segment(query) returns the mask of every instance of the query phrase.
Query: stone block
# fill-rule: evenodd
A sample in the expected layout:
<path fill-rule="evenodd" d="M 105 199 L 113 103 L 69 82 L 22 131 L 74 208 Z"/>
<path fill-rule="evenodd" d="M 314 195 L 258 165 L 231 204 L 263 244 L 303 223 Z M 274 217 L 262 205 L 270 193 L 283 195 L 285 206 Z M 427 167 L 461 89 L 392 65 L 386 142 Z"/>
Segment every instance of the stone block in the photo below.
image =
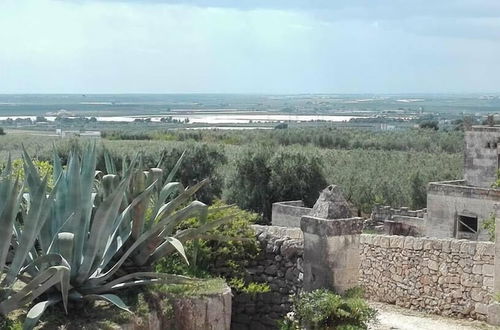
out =
<path fill-rule="evenodd" d="M 390 247 L 393 248 L 403 248 L 404 244 L 404 237 L 398 236 L 391 236 L 390 239 Z"/>
<path fill-rule="evenodd" d="M 338 220 L 325 219 L 309 216 L 303 216 L 301 220 L 301 228 L 304 233 L 314 234 L 323 237 L 339 236 L 348 235 L 360 235 L 363 228 L 363 219 L 359 218 L 337 219 Z"/>
<path fill-rule="evenodd" d="M 404 243 L 404 248 L 407 249 L 413 249 L 414 243 L 414 237 L 409 236 L 405 238 Z"/>
<path fill-rule="evenodd" d="M 414 238 L 414 242 L 413 249 L 417 251 L 424 249 L 423 248 L 423 239 L 421 238 Z"/>
<path fill-rule="evenodd" d="M 496 302 L 494 303 L 493 303 L 488 306 L 487 321 L 489 324 L 497 326 L 500 326 L 500 304 Z"/>
<path fill-rule="evenodd" d="M 495 274 L 495 266 L 491 264 L 486 264 L 482 265 L 482 274 L 486 276 L 494 276 Z"/>

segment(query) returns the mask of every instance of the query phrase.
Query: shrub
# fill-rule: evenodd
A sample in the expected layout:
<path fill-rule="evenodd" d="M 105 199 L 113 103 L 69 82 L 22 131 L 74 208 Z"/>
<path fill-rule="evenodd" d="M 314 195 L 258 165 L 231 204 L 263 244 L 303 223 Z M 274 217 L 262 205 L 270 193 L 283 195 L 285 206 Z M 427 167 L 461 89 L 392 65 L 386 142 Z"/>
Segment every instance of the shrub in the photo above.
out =
<path fill-rule="evenodd" d="M 375 319 L 376 315 L 376 311 L 370 307 L 363 299 L 362 289 L 357 288 L 348 290 L 343 296 L 338 295 L 327 290 L 321 289 L 299 295 L 294 299 L 293 312 L 288 314 L 284 321 L 280 322 L 280 329 L 285 330 L 297 330 L 306 327 L 311 330 L 342 329 L 358 330 L 367 329 L 369 322 Z"/>
<path fill-rule="evenodd" d="M 318 156 L 301 152 L 297 150 L 290 151 L 285 149 L 279 149 L 272 157 L 269 161 L 269 167 L 271 171 L 270 183 L 269 181 L 273 202 L 278 201 L 294 200 L 301 199 L 307 207 L 312 207 L 319 196 L 319 192 L 328 185 L 321 168 L 322 164 L 321 160 Z"/>
<path fill-rule="evenodd" d="M 328 185 L 321 168 L 322 164 L 320 157 L 295 149 L 281 148 L 275 149 L 261 145 L 245 149 L 235 160 L 232 171 L 228 174 L 226 199 L 230 202 L 235 202 L 241 207 L 262 214 L 265 221 L 270 222 L 272 210 L 272 203 L 279 201 L 294 200 L 303 200 L 307 206 L 311 207 L 318 197 L 321 190 Z"/>
<path fill-rule="evenodd" d="M 260 218 L 256 214 L 241 210 L 236 207 L 229 207 L 218 200 L 208 210 L 218 209 L 218 211 L 208 215 L 207 224 L 221 218 L 232 217 L 232 221 L 208 232 L 197 240 L 192 240 L 185 243 L 185 249 L 190 265 L 185 264 L 179 255 L 172 255 L 164 258 L 156 264 L 156 270 L 162 272 L 205 277 L 221 275 L 229 279 L 243 277 L 245 268 L 251 260 L 255 259 L 260 250 L 254 231 L 250 226 Z M 191 228 L 198 228 L 201 224 L 198 218 L 191 218 L 181 223 L 176 229 L 180 231 L 187 230 Z"/>
<path fill-rule="evenodd" d="M 264 146 L 247 148 L 237 155 L 230 173 L 228 175 L 226 186 L 227 189 L 225 198 L 230 202 L 236 203 L 239 207 L 262 214 L 265 219 L 270 219 L 272 206 L 271 195 L 271 190 L 269 184 L 271 177 L 271 170 L 268 164 L 272 150 Z"/>
<path fill-rule="evenodd" d="M 162 157 L 162 167 L 169 168 L 173 168 L 177 159 L 185 152 L 183 163 L 178 172 L 179 180 L 184 186 L 191 186 L 207 178 L 210 179 L 210 184 L 197 191 L 196 198 L 202 202 L 206 203 L 210 203 L 217 198 L 221 198 L 223 183 L 223 179 L 219 170 L 221 166 L 225 164 L 227 160 L 223 149 L 208 144 L 200 143 L 191 143 L 182 147 L 175 147 L 169 150 L 164 151 Z"/>
<path fill-rule="evenodd" d="M 494 213 L 492 213 L 489 218 L 485 219 L 484 220 L 482 224 L 483 229 L 485 229 L 488 233 L 490 241 L 495 241 L 496 232 L 495 234 L 496 228 L 496 218 Z"/>

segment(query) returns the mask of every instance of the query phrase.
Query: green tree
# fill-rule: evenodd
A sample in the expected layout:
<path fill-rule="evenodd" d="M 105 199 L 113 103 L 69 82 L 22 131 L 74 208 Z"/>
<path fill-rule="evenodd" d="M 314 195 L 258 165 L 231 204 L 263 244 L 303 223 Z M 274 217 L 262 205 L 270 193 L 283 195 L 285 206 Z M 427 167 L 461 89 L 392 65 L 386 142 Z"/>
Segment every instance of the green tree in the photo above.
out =
<path fill-rule="evenodd" d="M 232 170 L 226 183 L 226 199 L 230 202 L 236 203 L 242 208 L 262 214 L 265 221 L 271 221 L 272 203 L 279 201 L 296 200 L 303 200 L 307 206 L 312 206 L 316 200 L 321 190 L 327 186 L 327 182 L 323 174 L 321 161 L 319 157 L 296 149 L 288 148 L 281 148 L 275 149 L 258 145 L 246 149 L 235 161 Z"/>
<path fill-rule="evenodd" d="M 323 174 L 321 160 L 318 156 L 295 150 L 288 150 L 281 148 L 275 153 L 269 162 L 269 167 L 271 171 L 271 175 L 269 183 L 273 201 L 280 201 L 300 199 L 304 201 L 305 205 L 309 207 L 313 206 L 317 199 L 321 190 L 325 188 L 328 184 Z"/>
<path fill-rule="evenodd" d="M 270 219 L 272 203 L 270 203 L 271 195 L 269 184 L 271 176 L 271 171 L 268 165 L 268 162 L 271 156 L 271 149 L 260 145 L 259 147 L 245 148 L 236 158 L 230 173 L 226 182 L 226 198 L 229 202 L 238 204 L 241 208 L 253 211 L 263 215 L 266 219 Z"/>
<path fill-rule="evenodd" d="M 204 143 L 191 143 L 186 146 L 177 146 L 169 150 L 164 151 L 163 156 L 163 163 L 162 167 L 169 169 L 173 168 L 177 160 L 185 150 L 186 153 L 178 173 L 179 181 L 185 186 L 191 186 L 207 178 L 210 178 L 210 184 L 202 188 L 196 195 L 197 199 L 205 203 L 210 204 L 215 199 L 221 197 L 223 184 L 223 179 L 219 170 L 226 162 L 227 160 L 223 149 Z"/>
<path fill-rule="evenodd" d="M 423 129 L 428 129 L 439 130 L 439 125 L 437 121 L 425 121 L 421 123 L 420 123 L 419 127 Z"/>
<path fill-rule="evenodd" d="M 415 209 L 419 209 L 425 207 L 427 199 L 426 184 L 418 170 L 412 174 L 410 178 L 411 198 L 411 206 Z"/>

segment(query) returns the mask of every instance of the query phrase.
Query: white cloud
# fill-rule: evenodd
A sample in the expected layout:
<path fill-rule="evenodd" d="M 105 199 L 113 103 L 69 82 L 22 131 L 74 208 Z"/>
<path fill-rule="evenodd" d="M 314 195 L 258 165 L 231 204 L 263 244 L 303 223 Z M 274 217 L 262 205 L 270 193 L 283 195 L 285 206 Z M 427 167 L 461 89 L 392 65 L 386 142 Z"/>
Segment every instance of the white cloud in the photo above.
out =
<path fill-rule="evenodd" d="M 493 90 L 500 84 L 500 68 L 496 63 L 500 50 L 500 26 L 497 21 L 478 10 L 465 11 L 455 4 L 445 13 L 445 4 L 434 4 L 435 12 L 424 6 L 411 5 L 404 9 L 400 1 L 389 2 L 382 1 L 376 5 L 360 2 L 335 2 L 313 1 L 306 7 L 298 2 L 276 2 L 272 8 L 261 2 L 254 6 L 240 5 L 236 8 L 223 1 L 214 6 L 202 6 L 208 2 L 197 1 L 195 5 L 164 3 L 160 1 L 84 1 L 6 0 L 0 4 L 0 92 L 304 92 L 435 92 Z M 471 2 L 463 0 L 463 5 L 469 8 Z"/>

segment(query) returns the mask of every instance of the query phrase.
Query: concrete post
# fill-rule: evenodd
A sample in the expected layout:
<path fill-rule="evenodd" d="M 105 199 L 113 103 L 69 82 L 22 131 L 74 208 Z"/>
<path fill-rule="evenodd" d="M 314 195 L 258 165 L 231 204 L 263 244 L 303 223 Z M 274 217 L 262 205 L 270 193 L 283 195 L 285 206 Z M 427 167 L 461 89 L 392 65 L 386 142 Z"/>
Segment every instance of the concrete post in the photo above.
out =
<path fill-rule="evenodd" d="M 363 218 L 336 219 L 325 219 L 309 216 L 304 216 L 301 220 L 301 228 L 304 234 L 304 280 L 303 284 L 306 291 L 310 291 L 321 288 L 330 289 L 337 293 L 341 294 L 346 290 L 358 285 L 360 264 L 360 236 L 363 226 Z"/>
<path fill-rule="evenodd" d="M 495 207 L 495 258 L 494 262 L 495 266 L 494 279 L 494 300 L 500 293 L 500 204 L 496 204 Z M 488 306 L 488 323 L 495 325 L 500 325 L 500 303 L 495 301 Z"/>

